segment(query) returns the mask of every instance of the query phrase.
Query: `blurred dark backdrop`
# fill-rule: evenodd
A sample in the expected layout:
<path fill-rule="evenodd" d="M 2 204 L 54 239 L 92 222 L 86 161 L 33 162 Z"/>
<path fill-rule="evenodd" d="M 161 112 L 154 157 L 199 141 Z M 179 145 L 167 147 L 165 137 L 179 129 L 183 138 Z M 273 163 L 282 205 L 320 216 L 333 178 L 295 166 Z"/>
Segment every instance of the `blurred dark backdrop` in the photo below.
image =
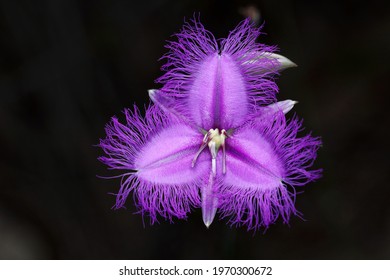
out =
<path fill-rule="evenodd" d="M 389 118 L 390 13 L 384 6 L 386 1 L 277 1 L 273 0 L 255 1 L 202 1 L 58 0 L 0 0 L 0 11 L 0 259 L 163 259 L 167 258 L 210 259 L 346 259 L 390 259 Z M 304 194 L 298 196 L 297 206 L 304 214 L 305 222 L 293 216 L 290 227 L 279 222 L 264 233 L 247 232 L 244 228 L 230 228 L 222 221 L 215 221 L 208 231 L 203 224 L 199 209 L 190 214 L 188 221 L 166 222 L 151 226 L 134 212 L 132 198 L 127 201 L 128 210 L 113 211 L 114 197 L 107 193 L 118 191 L 119 181 L 98 179 L 95 175 L 114 176 L 96 158 L 103 153 L 94 146 L 105 135 L 104 126 L 113 115 L 121 116 L 122 109 L 136 103 L 139 107 L 148 102 L 147 89 L 155 88 L 154 80 L 161 75 L 159 58 L 165 51 L 163 42 L 180 29 L 184 19 L 199 11 L 204 25 L 218 37 L 223 37 L 243 19 L 242 8 L 248 5 L 258 7 L 267 35 L 260 38 L 263 43 L 279 45 L 281 53 L 297 63 L 300 67 L 283 72 L 279 80 L 280 91 L 279 98 L 300 100 L 295 111 L 305 119 L 305 127 L 324 140 L 316 165 L 325 169 L 322 179 L 303 188 Z"/>

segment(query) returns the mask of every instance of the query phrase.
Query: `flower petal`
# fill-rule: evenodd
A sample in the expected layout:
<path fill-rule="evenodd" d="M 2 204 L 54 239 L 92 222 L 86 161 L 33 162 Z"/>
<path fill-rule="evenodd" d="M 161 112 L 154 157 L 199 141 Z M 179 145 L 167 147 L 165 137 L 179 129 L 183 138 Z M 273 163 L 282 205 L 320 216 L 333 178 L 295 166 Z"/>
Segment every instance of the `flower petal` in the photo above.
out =
<path fill-rule="evenodd" d="M 175 124 L 162 130 L 157 134 L 153 135 L 136 156 L 134 165 L 137 171 L 135 174 L 139 183 L 136 192 L 139 207 L 150 215 L 154 221 L 157 213 L 164 217 L 171 219 L 172 215 L 179 218 L 185 218 L 191 207 L 200 207 L 199 189 L 204 183 L 204 178 L 210 173 L 210 158 L 209 154 L 205 153 L 200 154 L 195 166 L 192 168 L 192 161 L 202 141 L 203 135 L 184 125 L 180 124 Z"/>
<path fill-rule="evenodd" d="M 247 128 L 237 132 L 230 138 L 226 139 L 227 169 L 224 182 L 229 185 L 233 185 L 237 187 L 259 189 L 263 190 L 272 189 L 279 187 L 283 177 L 284 172 L 282 163 L 274 150 L 273 146 L 258 132 L 252 129 Z"/>
<path fill-rule="evenodd" d="M 288 223 L 291 214 L 301 216 L 294 206 L 295 196 L 295 191 L 294 187 L 303 185 L 320 177 L 321 170 L 310 170 L 316 156 L 316 152 L 321 142 L 318 138 L 314 138 L 308 135 L 298 139 L 297 134 L 300 129 L 300 124 L 295 117 L 288 124 L 283 113 L 279 112 L 272 121 L 256 123 L 250 127 L 242 128 L 234 133 L 231 137 L 226 139 L 227 169 L 223 185 L 219 192 L 224 194 L 223 199 L 219 200 L 219 211 L 223 217 L 229 216 L 231 224 L 246 225 L 250 229 L 257 229 L 275 222 L 278 217 L 282 218 L 284 222 Z"/>
<path fill-rule="evenodd" d="M 122 176 L 121 187 L 116 196 L 116 209 L 122 208 L 129 194 L 134 191 L 135 200 L 141 212 L 149 215 L 152 223 L 157 220 L 157 214 L 169 219 L 174 217 L 185 218 L 192 207 L 200 207 L 199 188 L 210 171 L 208 154 L 204 153 L 199 156 L 196 166 L 191 168 L 192 160 L 202 141 L 203 135 L 189 127 L 174 121 L 166 116 L 157 106 L 147 107 L 145 119 L 141 117 L 139 110 L 135 108 L 134 112 L 127 110 L 125 112 L 127 123 L 121 124 L 116 117 L 106 127 L 107 137 L 100 142 L 100 146 L 107 155 L 98 158 L 112 169 L 126 170 Z"/>
<path fill-rule="evenodd" d="M 275 221 L 280 215 L 287 221 L 290 213 L 297 213 L 294 207 L 293 201 L 283 183 L 284 167 L 272 144 L 258 132 L 250 129 L 245 129 L 238 132 L 231 137 L 227 139 L 227 171 L 225 175 L 223 187 L 219 191 L 224 194 L 220 204 L 220 212 L 223 217 L 229 216 L 231 224 L 244 224 L 250 229 L 257 229 L 263 226 L 267 226 Z"/>
<path fill-rule="evenodd" d="M 239 125 L 249 112 L 249 99 L 246 92 L 245 81 L 236 62 L 227 54 L 220 55 L 216 53 L 207 58 L 200 64 L 199 71 L 194 74 L 193 82 L 188 93 L 188 106 L 192 119 L 203 128 L 207 130 L 218 127 L 230 127 Z"/>
<path fill-rule="evenodd" d="M 165 113 L 174 117 L 181 121 L 188 126 L 192 127 L 195 130 L 203 133 L 204 134 L 208 132 L 192 122 L 183 112 L 186 109 L 180 107 L 180 102 L 176 101 L 178 100 L 172 96 L 165 94 L 160 90 L 151 89 L 148 90 L 149 96 L 153 103 L 159 107 Z"/>
<path fill-rule="evenodd" d="M 202 135 L 196 132 L 187 126 L 176 124 L 164 129 L 157 134 L 153 136 L 139 152 L 136 157 L 134 166 L 137 171 L 137 176 L 141 179 L 156 184 L 169 184 L 173 185 L 184 184 L 196 181 L 204 174 L 206 174 L 209 170 L 206 153 L 202 153 L 199 157 L 196 165 L 191 167 L 192 160 L 197 151 L 202 140 Z"/>
<path fill-rule="evenodd" d="M 249 20 L 243 21 L 229 34 L 228 38 L 221 40 L 220 47 L 212 34 L 206 30 L 199 22 L 193 20 L 193 25 L 186 24 L 181 32 L 177 34 L 178 42 L 168 42 L 169 53 L 164 56 L 168 62 L 162 67 L 167 72 L 156 81 L 163 84 L 161 91 L 165 94 L 176 98 L 176 110 L 194 121 L 196 125 L 207 131 L 212 128 L 228 129 L 237 126 L 243 122 L 256 105 L 267 105 L 275 101 L 275 95 L 278 89 L 273 79 L 278 69 L 272 68 L 260 74 L 256 72 L 260 67 L 274 63 L 278 64 L 277 59 L 270 57 L 263 57 L 263 59 L 257 59 L 259 53 L 272 53 L 276 48 L 255 43 L 256 39 L 260 34 L 260 30 L 252 25 Z"/>
<path fill-rule="evenodd" d="M 218 205 L 217 188 L 218 186 L 217 181 L 214 175 L 210 172 L 209 176 L 208 181 L 203 184 L 201 188 L 202 200 L 201 198 L 202 211 L 202 215 L 203 221 L 207 228 L 210 226 L 213 221 L 217 211 Z"/>

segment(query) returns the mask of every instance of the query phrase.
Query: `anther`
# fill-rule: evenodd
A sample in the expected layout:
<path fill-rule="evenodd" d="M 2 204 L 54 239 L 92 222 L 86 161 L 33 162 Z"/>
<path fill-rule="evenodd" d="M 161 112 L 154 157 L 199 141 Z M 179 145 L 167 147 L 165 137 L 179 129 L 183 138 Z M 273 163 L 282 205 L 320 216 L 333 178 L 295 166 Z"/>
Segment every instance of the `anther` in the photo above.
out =
<path fill-rule="evenodd" d="M 220 147 L 222 147 L 222 173 L 226 175 L 226 153 L 225 140 L 228 136 L 227 132 L 223 129 L 220 134 L 219 129 L 210 129 L 203 139 L 202 144 L 195 156 L 192 162 L 192 167 L 194 167 L 196 163 L 197 159 L 207 145 L 211 154 L 211 169 L 213 177 L 215 177 L 217 172 L 217 154 Z"/>

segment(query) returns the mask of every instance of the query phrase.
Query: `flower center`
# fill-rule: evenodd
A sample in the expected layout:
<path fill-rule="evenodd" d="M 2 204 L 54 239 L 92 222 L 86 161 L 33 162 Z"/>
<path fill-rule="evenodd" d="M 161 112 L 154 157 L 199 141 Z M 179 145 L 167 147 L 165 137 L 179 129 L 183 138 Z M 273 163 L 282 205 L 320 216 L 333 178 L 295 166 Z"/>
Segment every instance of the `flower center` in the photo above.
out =
<path fill-rule="evenodd" d="M 212 173 L 215 178 L 216 175 L 216 159 L 219 148 L 222 147 L 222 171 L 224 175 L 226 172 L 226 157 L 225 140 L 228 136 L 224 128 L 223 130 L 222 128 L 221 133 L 218 128 L 215 129 L 210 129 L 205 135 L 203 139 L 202 144 L 195 156 L 192 162 L 192 167 L 194 167 L 198 157 L 205 148 L 207 146 L 208 146 L 211 154 L 212 160 Z"/>

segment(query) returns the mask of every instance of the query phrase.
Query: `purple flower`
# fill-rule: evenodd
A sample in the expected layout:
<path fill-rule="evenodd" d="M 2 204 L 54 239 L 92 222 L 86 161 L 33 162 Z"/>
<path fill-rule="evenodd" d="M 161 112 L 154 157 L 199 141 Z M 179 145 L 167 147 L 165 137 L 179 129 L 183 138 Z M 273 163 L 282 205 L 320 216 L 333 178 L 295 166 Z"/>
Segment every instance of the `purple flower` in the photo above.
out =
<path fill-rule="evenodd" d="M 266 228 L 280 217 L 287 223 L 291 215 L 301 215 L 294 207 L 295 197 L 294 187 L 303 185 L 320 177 L 321 170 L 311 170 L 321 140 L 307 135 L 299 138 L 297 134 L 301 129 L 301 122 L 295 117 L 287 121 L 285 115 L 297 103 L 290 100 L 276 102 L 277 87 L 273 79 L 280 70 L 294 65 L 290 60 L 274 53 L 275 48 L 256 43 L 260 30 L 252 26 L 249 20 L 244 21 L 225 39 L 219 41 L 195 19 L 191 24 L 185 24 L 176 41 L 168 43 L 169 52 L 163 57 L 168 61 L 162 68 L 167 72 L 156 81 L 164 85 L 160 90 L 150 90 L 149 95 L 154 104 L 146 108 L 146 114 L 143 118 L 138 109 L 125 110 L 126 124 L 121 124 L 115 116 L 106 127 L 107 138 L 101 140 L 100 145 L 106 154 L 99 159 L 111 168 L 124 170 L 115 208 L 121 208 L 132 191 L 140 213 L 149 215 L 153 224 L 159 215 L 172 221 L 173 217 L 186 218 L 191 209 L 201 207 L 204 224 L 209 227 L 217 212 L 221 218 L 227 217 L 231 224 L 244 225 L 251 229 Z"/>

